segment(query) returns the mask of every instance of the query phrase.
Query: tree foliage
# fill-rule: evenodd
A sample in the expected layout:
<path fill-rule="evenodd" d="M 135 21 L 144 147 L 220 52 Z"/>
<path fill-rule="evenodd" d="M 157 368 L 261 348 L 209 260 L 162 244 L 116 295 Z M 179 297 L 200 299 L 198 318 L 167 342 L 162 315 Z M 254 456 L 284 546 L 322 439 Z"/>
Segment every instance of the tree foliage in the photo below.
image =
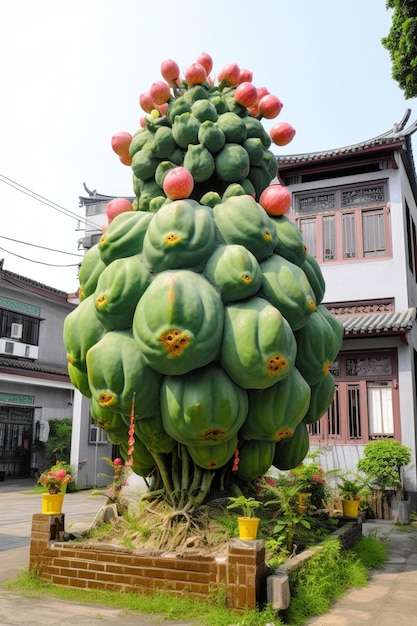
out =
<path fill-rule="evenodd" d="M 364 449 L 364 456 L 358 461 L 358 470 L 367 474 L 370 479 L 376 481 L 380 486 L 380 488 L 398 488 L 402 486 L 401 473 L 401 468 L 409 464 L 411 460 L 411 455 L 410 448 L 393 439 L 382 439 L 367 444 Z"/>
<path fill-rule="evenodd" d="M 393 10 L 392 21 L 391 27 L 387 36 L 381 39 L 382 45 L 389 51 L 392 63 L 392 78 L 396 81 L 403 92 L 406 100 L 417 96 L 417 2 L 414 0 L 386 0 L 386 7 Z"/>

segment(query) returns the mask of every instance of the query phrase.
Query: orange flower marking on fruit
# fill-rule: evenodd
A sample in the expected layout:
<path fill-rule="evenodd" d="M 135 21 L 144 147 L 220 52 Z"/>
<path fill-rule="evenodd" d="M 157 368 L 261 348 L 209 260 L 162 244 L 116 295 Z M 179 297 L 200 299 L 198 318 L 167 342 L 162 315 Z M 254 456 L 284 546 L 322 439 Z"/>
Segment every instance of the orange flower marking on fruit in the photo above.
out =
<path fill-rule="evenodd" d="M 163 333 L 159 340 L 164 346 L 171 357 L 174 358 L 180 355 L 190 342 L 189 337 L 182 331 L 178 329 L 173 329 L 164 333 Z"/>
<path fill-rule="evenodd" d="M 170 233 L 164 237 L 164 243 L 168 244 L 169 245 L 174 245 L 180 242 L 181 241 L 181 237 L 178 234 L 174 233 Z"/>
<path fill-rule="evenodd" d="M 73 365 L 74 363 L 73 357 L 71 355 L 67 354 L 67 359 L 70 364 Z"/>
<path fill-rule="evenodd" d="M 99 295 L 96 300 L 96 305 L 98 308 L 102 308 L 107 302 L 107 296 L 104 294 Z"/>
<path fill-rule="evenodd" d="M 310 309 L 311 309 L 314 313 L 317 309 L 315 302 L 314 303 L 313 299 L 309 298 L 308 301 L 308 305 Z"/>
<path fill-rule="evenodd" d="M 266 365 L 268 372 L 270 376 L 275 376 L 283 369 L 287 366 L 287 361 L 281 354 L 277 354 L 267 359 Z"/>
<path fill-rule="evenodd" d="M 265 241 L 270 241 L 272 240 L 272 236 L 269 230 L 265 230 L 263 233 L 263 237 Z"/>
<path fill-rule="evenodd" d="M 204 441 L 217 441 L 222 439 L 226 436 L 228 432 L 226 429 L 217 428 L 213 428 L 207 430 L 203 433 L 200 435 L 200 439 Z"/>
<path fill-rule="evenodd" d="M 114 401 L 114 395 L 105 392 L 101 392 L 98 398 L 98 404 L 103 407 L 110 406 Z"/>
<path fill-rule="evenodd" d="M 283 428 L 276 433 L 275 438 L 278 441 L 285 439 L 291 438 L 293 436 L 293 432 L 291 429 L 287 428 Z"/>
<path fill-rule="evenodd" d="M 328 374 L 332 363 L 331 362 L 327 362 L 324 364 L 323 371 L 326 376 Z"/>
<path fill-rule="evenodd" d="M 245 274 L 243 275 L 242 276 L 242 281 L 248 284 L 252 282 L 252 278 L 249 274 Z"/>

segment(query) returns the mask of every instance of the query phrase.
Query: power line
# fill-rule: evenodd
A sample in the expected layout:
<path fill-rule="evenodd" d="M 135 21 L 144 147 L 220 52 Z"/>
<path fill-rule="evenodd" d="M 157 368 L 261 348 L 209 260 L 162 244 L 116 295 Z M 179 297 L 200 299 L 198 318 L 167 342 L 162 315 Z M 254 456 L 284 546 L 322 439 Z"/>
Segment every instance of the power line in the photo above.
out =
<path fill-rule="evenodd" d="M 24 260 L 30 262 L 49 266 L 54 267 L 78 267 L 80 263 L 70 264 L 55 264 L 39 261 L 37 261 L 9 251 L 2 247 L 0 247 L 0 251 L 1 250 L 6 253 Z"/>
<path fill-rule="evenodd" d="M 0 235 L 0 238 L 3 239 L 17 243 L 34 247 L 57 253 L 62 254 L 83 258 L 83 255 L 67 252 L 60 250 L 54 249 L 47 247 L 31 243 L 18 240 L 3 236 Z"/>
<path fill-rule="evenodd" d="M 88 225 L 97 230 L 97 224 L 84 218 L 80 218 L 77 214 L 72 212 L 58 204 L 33 191 L 2 174 L 0 174 L 0 181 L 6 184 L 20 192 L 49 207 L 61 213 L 66 216 Z"/>

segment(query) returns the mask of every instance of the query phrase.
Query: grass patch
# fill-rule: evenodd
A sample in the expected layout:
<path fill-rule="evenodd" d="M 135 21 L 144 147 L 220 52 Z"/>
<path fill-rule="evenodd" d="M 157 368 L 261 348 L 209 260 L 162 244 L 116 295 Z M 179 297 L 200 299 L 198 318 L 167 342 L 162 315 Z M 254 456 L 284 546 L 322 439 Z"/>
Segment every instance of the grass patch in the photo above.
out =
<path fill-rule="evenodd" d="M 352 550 L 344 550 L 338 540 L 334 539 L 326 540 L 320 550 L 299 569 L 292 572 L 290 576 L 291 602 L 289 609 L 283 613 L 284 623 L 293 626 L 301 626 L 314 616 L 321 615 L 329 611 L 334 600 L 342 597 L 349 588 L 356 588 L 365 587 L 368 582 L 369 571 L 376 567 L 380 567 L 386 562 L 387 554 L 386 546 L 382 543 L 373 539 L 362 537 Z"/>
<path fill-rule="evenodd" d="M 337 539 L 329 539 L 324 542 L 322 548 L 298 570 L 291 573 L 290 580 L 292 601 L 289 609 L 278 613 L 268 605 L 259 610 L 248 611 L 243 614 L 238 614 L 225 608 L 226 600 L 226 589 L 215 589 L 204 602 L 196 600 L 185 593 L 180 597 L 175 597 L 163 592 L 157 592 L 151 595 L 130 594 L 100 590 L 84 590 L 68 589 L 40 581 L 36 576 L 36 572 L 30 573 L 24 572 L 20 577 L 5 584 L 6 588 L 29 597 L 53 596 L 62 600 L 87 604 L 97 604 L 139 613 L 159 615 L 166 619 L 189 621 L 198 626 L 264 626 L 269 623 L 278 626 L 303 626 L 313 617 L 328 612 L 334 600 L 343 596 L 348 589 L 354 587 L 363 587 L 367 585 L 370 570 L 381 567 L 386 561 L 387 555 L 386 542 L 363 536 L 351 550 L 344 550 Z"/>
<path fill-rule="evenodd" d="M 152 595 L 146 595 L 112 592 L 101 590 L 79 590 L 55 586 L 39 580 L 34 574 L 25 573 L 18 578 L 3 585 L 7 589 L 25 596 L 33 598 L 40 598 L 44 596 L 52 596 L 61 600 L 86 604 L 96 604 L 138 613 L 160 615 L 167 620 L 173 620 L 190 621 L 197 626 L 265 626 L 266 622 L 272 623 L 276 626 L 283 626 L 283 622 L 278 619 L 276 612 L 269 607 L 262 611 L 254 610 L 247 611 L 243 614 L 234 612 L 225 608 L 225 590 L 214 590 L 204 602 L 193 599 L 185 594 L 181 597 L 175 597 L 163 592 L 157 592 Z"/>

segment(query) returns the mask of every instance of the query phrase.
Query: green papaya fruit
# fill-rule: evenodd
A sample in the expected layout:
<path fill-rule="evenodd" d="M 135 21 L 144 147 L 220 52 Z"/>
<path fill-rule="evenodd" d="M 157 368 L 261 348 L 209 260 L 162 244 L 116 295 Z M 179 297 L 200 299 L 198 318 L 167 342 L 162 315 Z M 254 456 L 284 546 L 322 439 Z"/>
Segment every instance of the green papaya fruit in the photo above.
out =
<path fill-rule="evenodd" d="M 300 231 L 296 225 L 284 215 L 276 217 L 270 217 L 275 227 L 277 235 L 277 245 L 275 249 L 276 254 L 280 255 L 289 261 L 299 266 L 303 264 L 306 258 L 306 248 Z"/>
<path fill-rule="evenodd" d="M 164 374 L 180 375 L 208 364 L 217 357 L 223 332 L 224 311 L 219 294 L 204 277 L 189 270 L 175 270 L 162 272 L 156 276 L 138 303 L 133 320 L 133 333 L 139 347 L 151 367 Z"/>
<path fill-rule="evenodd" d="M 217 446 L 219 442 L 225 441 L 231 438 L 236 439 L 238 431 L 246 418 L 248 406 L 247 392 L 234 383 L 220 367 L 212 364 L 192 372 L 185 376 L 168 376 L 164 378 L 161 390 L 161 408 L 163 425 L 166 432 L 174 439 L 188 446 Z"/>
<path fill-rule="evenodd" d="M 103 234 L 98 244 L 102 260 L 107 265 L 119 258 L 123 258 L 142 253 L 143 241 L 147 228 L 153 217 L 150 212 L 140 211 L 129 211 L 116 216 Z"/>
<path fill-rule="evenodd" d="M 177 200 L 161 207 L 150 222 L 145 235 L 143 245 L 143 255 L 146 263 L 153 272 L 197 266 L 206 261 L 215 245 L 215 226 L 211 209 L 191 200 Z"/>
<path fill-rule="evenodd" d="M 281 440 L 276 444 L 275 453 L 272 465 L 280 470 L 285 471 L 292 469 L 301 463 L 309 451 L 309 436 L 308 429 L 305 423 L 301 422 L 297 427 L 292 437 L 288 440 Z"/>
<path fill-rule="evenodd" d="M 343 326 L 338 319 L 333 316 L 324 305 L 319 305 L 316 310 L 308 319 L 304 327 L 294 333 L 297 340 L 297 354 L 296 365 L 300 372 L 310 385 L 315 385 L 325 376 L 329 374 L 329 368 L 337 356 L 342 344 L 344 331 Z"/>
<path fill-rule="evenodd" d="M 244 441 L 239 451 L 239 461 L 236 475 L 239 480 L 248 481 L 252 481 L 264 475 L 271 468 L 275 453 L 275 443 L 267 441 L 262 441 L 253 440 L 249 441 Z"/>
<path fill-rule="evenodd" d="M 214 285 L 221 295 L 223 302 L 227 303 L 247 298 L 256 294 L 259 290 L 262 283 L 262 273 L 258 262 L 253 254 L 243 246 L 236 244 L 234 245 L 223 245 L 218 247 L 213 253 L 208 260 L 203 271 L 208 280 Z"/>
<path fill-rule="evenodd" d="M 202 446 L 201 445 L 197 446 L 188 445 L 187 448 L 189 454 L 195 464 L 204 469 L 213 470 L 223 467 L 232 459 L 236 446 L 236 442 L 233 438 L 228 440 L 223 441 L 214 446 L 210 445 Z"/>
<path fill-rule="evenodd" d="M 86 355 L 89 349 L 103 337 L 105 330 L 95 313 L 94 295 L 91 295 L 86 298 L 65 318 L 63 328 L 63 340 L 67 355 L 68 362 L 83 373 L 87 373 L 86 364 Z"/>
<path fill-rule="evenodd" d="M 249 392 L 249 405 L 248 416 L 241 430 L 241 434 L 244 439 L 276 442 L 292 437 L 297 426 L 303 419 L 308 409 L 311 395 L 310 387 L 297 369 L 293 368 L 287 377 L 267 389 L 259 390 L 253 390 Z"/>
<path fill-rule="evenodd" d="M 103 271 L 98 281 L 94 296 L 96 316 L 106 330 L 127 329 L 131 328 L 134 314 L 137 303 L 151 281 L 151 275 L 143 264 L 141 255 L 135 255 L 130 257 L 116 259 Z"/>
<path fill-rule="evenodd" d="M 94 293 L 98 279 L 100 275 L 106 267 L 105 263 L 102 261 L 100 251 L 98 244 L 96 244 L 89 249 L 85 253 L 79 270 L 78 277 L 80 287 L 79 292 L 79 297 L 81 301 L 90 295 Z"/>
<path fill-rule="evenodd" d="M 262 283 L 259 296 L 263 297 L 276 307 L 288 321 L 293 331 L 303 327 L 311 314 L 316 310 L 315 297 L 312 289 L 306 275 L 298 266 L 275 254 L 274 254 L 261 263 L 262 279 Z"/>
<path fill-rule="evenodd" d="M 334 397 L 335 391 L 335 381 L 333 376 L 330 372 L 316 384 L 311 386 L 311 397 L 309 407 L 303 419 L 304 423 L 309 424 L 315 423 L 322 417 L 329 407 Z"/>
<path fill-rule="evenodd" d="M 94 345 L 90 349 L 87 354 L 87 370 L 90 389 L 93 397 L 101 407 L 107 407 L 112 411 L 126 415 L 130 415 L 133 403 L 135 417 L 142 418 L 153 416 L 157 411 L 159 403 L 160 375 L 147 364 L 130 332 L 124 331 L 109 331 Z"/>
<path fill-rule="evenodd" d="M 248 389 L 266 389 L 287 377 L 294 366 L 297 348 L 294 336 L 288 323 L 278 310 L 265 300 L 258 297 L 253 297 L 248 299 L 225 306 L 224 332 L 220 352 L 220 360 L 223 367 L 232 379 L 241 386 Z"/>
<path fill-rule="evenodd" d="M 303 262 L 300 266 L 307 276 L 307 277 L 315 295 L 316 300 L 316 304 L 320 304 L 323 299 L 325 291 L 325 282 L 319 265 L 315 258 L 307 251 Z"/>
<path fill-rule="evenodd" d="M 269 217 L 262 207 L 249 195 L 242 196 L 231 196 L 225 201 L 217 205 L 213 209 L 214 219 L 220 235 L 226 244 L 238 244 L 244 246 L 260 261 L 271 255 L 277 244 L 277 236 L 275 228 Z"/>

